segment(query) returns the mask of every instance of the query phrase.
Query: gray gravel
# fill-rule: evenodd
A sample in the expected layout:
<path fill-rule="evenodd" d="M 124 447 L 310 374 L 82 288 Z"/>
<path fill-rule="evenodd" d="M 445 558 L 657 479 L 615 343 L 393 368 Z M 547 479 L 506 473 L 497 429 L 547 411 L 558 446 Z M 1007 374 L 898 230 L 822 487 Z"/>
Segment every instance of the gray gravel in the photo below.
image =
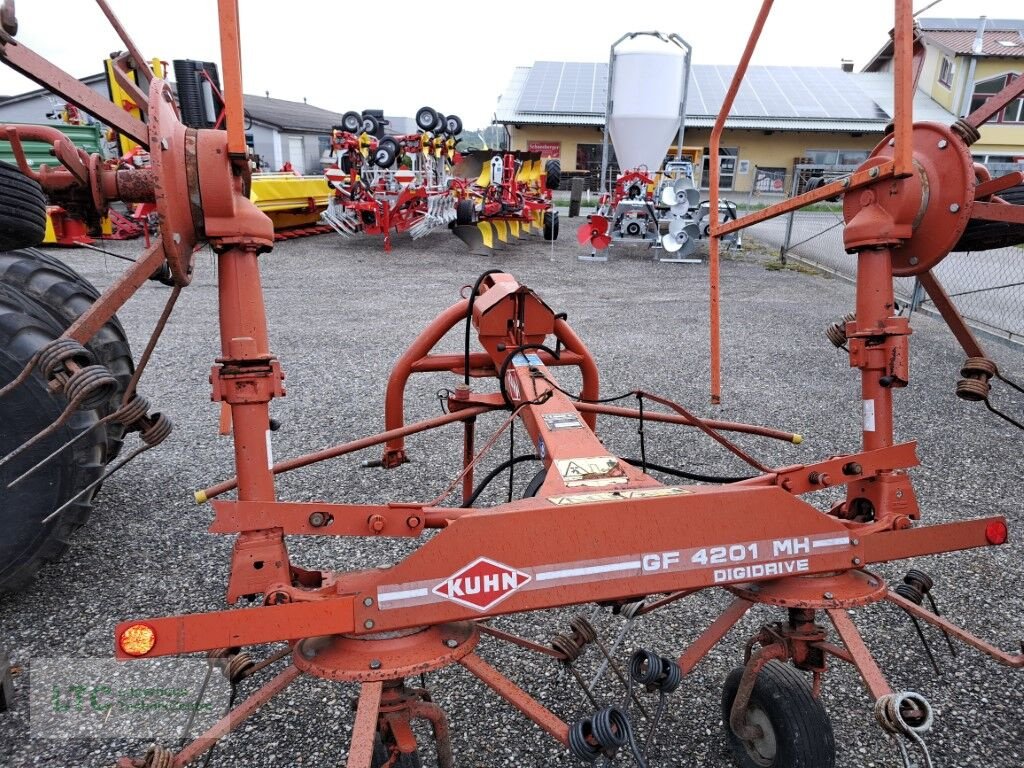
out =
<path fill-rule="evenodd" d="M 414 243 L 399 237 L 392 254 L 381 253 L 378 241 L 320 237 L 283 243 L 262 261 L 273 348 L 287 371 L 288 396 L 272 405 L 283 426 L 274 439 L 275 456 L 287 457 L 381 430 L 383 390 L 390 366 L 414 335 L 485 268 L 504 267 L 568 317 L 598 359 L 605 394 L 640 387 L 672 397 L 698 413 L 777 426 L 806 435 L 800 448 L 749 437 L 740 441 L 767 462 L 794 464 L 857 449 L 859 442 L 859 379 L 823 336 L 824 326 L 853 307 L 853 288 L 845 282 L 791 270 L 769 272 L 752 251 L 722 265 L 725 401 L 718 409 L 708 405 L 706 266 L 652 263 L 647 252 L 618 250 L 608 264 L 579 264 L 570 221 L 564 221 L 563 239 L 552 248 L 538 239 L 489 258 L 468 256 L 446 232 Z M 26 694 L 32 661 L 55 656 L 108 657 L 114 623 L 124 618 L 221 608 L 231 541 L 205 533 L 212 511 L 192 503 L 192 492 L 232 474 L 230 442 L 216 435 L 218 407 L 208 401 L 208 368 L 218 352 L 215 271 L 206 251 L 140 388 L 177 426 L 170 439 L 106 483 L 90 524 L 78 534 L 63 562 L 44 569 L 29 592 L 0 598 L 0 640 L 20 669 L 14 710 L 0 717 L 0 764 L 11 766 L 108 766 L 120 754 L 142 754 L 145 742 L 31 738 Z M 942 324 L 923 316 L 914 320 L 911 387 L 896 394 L 898 439 L 917 439 L 923 464 L 912 473 L 926 522 L 999 512 L 1020 524 L 1021 434 L 981 409 L 957 400 L 952 392 L 963 356 Z M 1024 766 L 1024 678 L 965 648 L 952 660 L 936 633 L 929 633 L 944 674 L 932 672 L 907 619 L 885 605 L 858 610 L 855 618 L 895 689 L 920 690 L 936 708 L 936 726 L 927 739 L 937 766 Z M 343 765 L 351 727 L 353 687 L 302 678 L 246 724 L 213 758 L 213 766 Z M 564 750 L 457 667 L 429 675 L 427 684 L 451 718 L 459 768 L 579 765 Z M 998 549 L 922 559 L 912 565 L 932 572 L 943 611 L 1002 648 L 1015 649 L 1024 635 L 1024 598 L 1017 586 L 1024 547 L 1017 536 Z M 359 459 L 377 457 L 373 451 L 290 473 L 279 482 L 281 499 L 364 502 L 431 499 L 455 472 L 461 448 L 457 430 L 452 429 L 410 440 L 413 463 L 393 472 L 359 469 Z M 721 684 L 741 658 L 743 641 L 777 613 L 754 610 L 672 697 L 651 765 L 731 766 L 719 716 Z M 893 745 L 873 722 L 869 699 L 850 668 L 838 664 L 827 677 L 822 695 L 833 721 L 841 768 L 899 765 Z M 481 653 L 569 722 L 588 712 L 574 683 L 549 661 L 484 640 Z M 722 592 L 708 590 L 643 620 L 629 637 L 627 652 L 640 645 L 670 656 L 686 648 L 728 599 Z M 694 431 L 648 426 L 648 455 L 652 461 L 726 475 L 745 468 Z M 343 569 L 393 562 L 411 550 L 411 542 L 295 541 L 291 549 L 299 565 Z M 169 290 L 150 283 L 120 313 L 138 355 Z M 497 624 L 542 641 L 566 627 L 572 610 L 505 618 Z M 434 393 L 454 378 L 440 375 L 412 381 L 408 418 L 439 413 Z M 68 260 L 102 287 L 118 273 L 123 263 L 96 254 L 72 253 Z M 611 448 L 624 456 L 637 453 L 635 425 L 604 420 L 600 431 Z M 992 343 L 991 351 L 1006 372 L 1024 379 L 1020 350 Z M 1024 414 L 1024 398 L 997 386 L 999 403 L 1011 413 Z M 602 613 L 598 627 L 616 633 L 621 619 Z M 878 568 L 885 577 L 899 578 L 910 563 Z M 524 486 L 534 471 L 520 464 L 516 485 Z M 599 691 L 607 703 L 619 695 L 610 684 Z M 587 672 L 598 663 L 590 653 L 579 662 Z M 493 504 L 502 492 L 500 481 L 485 500 Z M 568 390 L 579 383 L 567 374 L 558 377 Z"/>

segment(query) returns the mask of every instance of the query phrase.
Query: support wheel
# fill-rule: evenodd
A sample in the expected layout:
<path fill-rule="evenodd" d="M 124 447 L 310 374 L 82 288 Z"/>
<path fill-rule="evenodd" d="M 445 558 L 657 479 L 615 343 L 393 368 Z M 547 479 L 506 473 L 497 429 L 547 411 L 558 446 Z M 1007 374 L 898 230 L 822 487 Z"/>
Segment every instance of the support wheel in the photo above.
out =
<path fill-rule="evenodd" d="M 729 725 L 730 713 L 743 672 L 742 667 L 733 670 L 726 679 L 722 701 L 723 720 L 728 742 L 735 756 L 737 764 L 743 768 L 835 768 L 835 742 L 830 720 L 821 703 L 812 696 L 810 687 L 803 675 L 790 665 L 771 660 L 765 665 L 758 676 L 750 700 L 746 721 L 763 729 L 763 738 L 745 742 L 735 735 Z"/>
<path fill-rule="evenodd" d="M 543 236 L 546 241 L 552 241 L 557 240 L 559 231 L 559 214 L 557 210 L 552 210 L 544 213 L 543 220 Z"/>
<path fill-rule="evenodd" d="M 34 180 L 24 175 L 17 166 L 8 163 L 0 162 L 0 250 L 7 250 L 38 245 L 44 240 L 47 216 L 46 209 L 46 200 L 39 184 Z"/>
<path fill-rule="evenodd" d="M 390 756 L 389 749 L 385 744 L 379 732 L 375 737 L 373 753 L 371 761 L 371 768 L 382 768 L 387 765 Z M 411 754 L 401 754 L 393 765 L 393 768 L 422 768 L 422 764 L 418 753 Z"/>

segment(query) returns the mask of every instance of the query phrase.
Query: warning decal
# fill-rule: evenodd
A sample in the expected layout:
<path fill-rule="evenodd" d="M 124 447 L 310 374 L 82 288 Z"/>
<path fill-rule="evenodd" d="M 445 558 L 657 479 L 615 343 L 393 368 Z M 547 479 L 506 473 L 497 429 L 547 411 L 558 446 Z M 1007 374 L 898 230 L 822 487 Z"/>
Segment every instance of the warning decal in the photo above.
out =
<path fill-rule="evenodd" d="M 565 484 L 570 487 L 584 486 L 595 487 L 629 482 L 625 471 L 614 456 L 599 456 L 597 457 L 582 457 L 555 461 L 556 466 Z"/>

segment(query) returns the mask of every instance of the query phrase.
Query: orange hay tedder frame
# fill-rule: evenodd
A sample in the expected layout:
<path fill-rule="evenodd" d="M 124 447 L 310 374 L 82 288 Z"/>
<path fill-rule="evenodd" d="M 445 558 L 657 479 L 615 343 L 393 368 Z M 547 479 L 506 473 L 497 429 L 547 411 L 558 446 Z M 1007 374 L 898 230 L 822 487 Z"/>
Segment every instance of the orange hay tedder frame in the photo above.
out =
<path fill-rule="evenodd" d="M 109 170 L 66 143 L 63 135 L 27 125 L 1 128 L 18 152 L 19 140 L 50 140 L 61 167 L 23 170 L 38 179 L 54 200 L 88 191 L 99 211 L 112 199 L 157 204 L 161 236 L 58 341 L 47 361 L 56 390 L 73 383 L 80 368 L 73 353 L 151 276 L 165 271 L 176 286 L 170 303 L 191 280 L 194 251 L 204 241 L 217 253 L 222 351 L 211 373 L 213 398 L 230 408 L 237 478 L 199 493 L 200 502 L 237 488 L 236 500 L 215 500 L 211 531 L 236 536 L 226 599 L 263 596 L 260 606 L 123 622 L 115 629 L 117 657 L 131 659 L 203 652 L 231 661 L 245 645 L 287 643 L 288 666 L 204 734 L 176 754 L 156 746 L 142 759 L 121 759 L 120 766 L 181 766 L 190 763 L 301 674 L 361 684 L 348 768 L 412 765 L 417 746 L 409 721 L 418 718 L 432 722 L 440 767 L 454 766 L 446 716 L 420 689 L 405 687 L 405 678 L 458 663 L 585 762 L 628 749 L 639 766 L 645 763 L 626 708 L 607 707 L 570 726 L 475 653 L 482 634 L 567 661 L 594 637 L 585 621 L 549 648 L 488 626 L 493 616 L 588 603 L 626 607 L 645 614 L 708 587 L 728 589 L 734 600 L 694 643 L 673 660 L 640 650 L 628 665 L 632 681 L 666 693 L 674 689 L 755 603 L 783 608 L 781 620 L 764 626 L 748 643 L 745 666 L 734 687 L 727 732 L 736 749 L 760 765 L 802 765 L 769 730 L 778 724 L 750 704 L 767 671 L 814 704 L 830 659 L 848 662 L 860 672 L 887 730 L 918 743 L 932 716 L 923 696 L 892 691 L 847 611 L 885 599 L 1011 668 L 1024 666 L 1022 656 L 1006 654 L 890 588 L 867 568 L 879 562 L 1005 543 L 1007 523 L 997 516 L 924 527 L 908 470 L 918 465 L 914 443 L 893 444 L 892 391 L 908 384 L 908 321 L 895 313 L 892 276 L 918 275 L 969 355 L 962 392 L 982 400 L 996 371 L 929 270 L 944 257 L 972 218 L 1024 223 L 1024 210 L 1000 202 L 998 192 L 1021 182 L 1021 173 L 993 180 L 973 165 L 968 149 L 984 121 L 1024 90 L 1020 77 L 978 112 L 950 126 L 911 122 L 916 50 L 910 0 L 895 0 L 895 122 L 891 132 L 852 176 L 732 222 L 713 225 L 711 247 L 713 400 L 719 400 L 718 239 L 732 231 L 835 195 L 844 194 L 845 245 L 858 259 L 856 315 L 843 326 L 852 365 L 861 373 L 864 415 L 863 450 L 799 466 L 767 467 L 729 440 L 732 431 L 799 443 L 799 436 L 761 427 L 703 419 L 665 398 L 637 391 L 638 410 L 601 402 L 596 365 L 582 340 L 535 293 L 501 271 L 486 272 L 469 293 L 431 324 L 400 359 L 388 384 L 385 433 L 273 466 L 269 457 L 269 402 L 284 395 L 282 368 L 270 350 L 257 260 L 275 244 L 271 222 L 248 200 L 249 167 L 244 136 L 237 0 L 218 1 L 228 130 L 194 130 L 181 125 L 169 86 L 155 76 L 104 0 L 97 0 L 128 49 L 114 63 L 119 82 L 141 108 L 145 122 L 109 103 L 17 41 L 13 2 L 3 5 L 0 59 L 151 151 L 150 170 Z M 401 465 L 406 436 L 455 422 L 464 424 L 464 466 L 446 493 L 428 503 L 293 503 L 276 499 L 275 473 L 384 443 L 383 465 Z M 752 466 L 755 477 L 723 485 L 667 486 L 606 449 L 595 433 L 597 414 L 664 421 L 699 429 Z M 475 464 L 498 436 L 475 448 L 475 417 L 501 409 L 523 423 L 547 471 L 529 498 L 481 510 L 440 505 L 458 484 L 470 502 Z M 420 537 L 428 528 L 438 532 L 394 567 L 354 572 L 307 571 L 290 564 L 285 536 L 302 536 Z M 405 425 L 402 404 L 407 378 L 424 371 L 451 371 L 463 377 L 443 417 Z M 771 5 L 765 1 L 711 137 L 715 157 L 725 120 Z M 133 395 L 123 408 L 146 440 L 163 422 Z M 799 497 L 828 486 L 846 486 L 846 499 L 825 513 Z M 431 350 L 446 332 L 466 322 L 466 354 L 433 354 Z M 571 397 L 556 384 L 551 370 L 567 364 L 582 371 L 583 393 Z M 808 733 L 822 766 L 833 765 L 832 732 Z M 482 392 L 468 385 L 471 379 L 496 379 L 498 391 Z M 719 178 L 712 162 L 711 210 L 717 210 Z M 833 624 L 842 644 L 829 642 L 825 618 Z M 796 675 L 793 668 L 813 673 L 813 688 Z M 484 350 L 470 352 L 470 327 Z M 644 402 L 660 404 L 664 411 L 643 413 Z"/>

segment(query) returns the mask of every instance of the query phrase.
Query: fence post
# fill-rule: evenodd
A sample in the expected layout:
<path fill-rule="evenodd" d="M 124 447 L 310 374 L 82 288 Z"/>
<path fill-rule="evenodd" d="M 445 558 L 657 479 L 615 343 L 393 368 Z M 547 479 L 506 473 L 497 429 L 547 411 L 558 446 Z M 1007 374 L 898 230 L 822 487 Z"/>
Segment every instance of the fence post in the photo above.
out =
<path fill-rule="evenodd" d="M 786 231 L 780 251 L 780 263 L 784 265 L 787 263 L 786 254 L 790 246 L 795 215 L 795 211 L 790 211 L 787 217 Z M 793 180 L 790 192 L 790 197 L 796 196 L 799 182 L 799 175 L 796 171 L 796 167 L 794 166 Z"/>

